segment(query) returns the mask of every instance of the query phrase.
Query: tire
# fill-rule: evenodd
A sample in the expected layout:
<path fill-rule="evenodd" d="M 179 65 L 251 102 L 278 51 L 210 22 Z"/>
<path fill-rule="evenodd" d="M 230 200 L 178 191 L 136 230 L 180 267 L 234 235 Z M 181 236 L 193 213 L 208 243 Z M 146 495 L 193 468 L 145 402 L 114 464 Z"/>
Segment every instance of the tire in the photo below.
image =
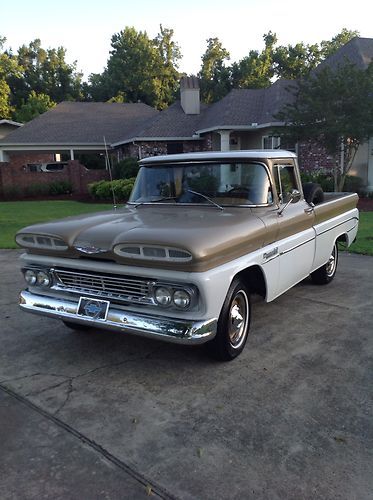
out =
<path fill-rule="evenodd" d="M 328 262 L 315 271 L 311 273 L 311 278 L 313 282 L 318 285 L 324 285 L 329 283 L 333 280 L 337 270 L 338 258 L 338 249 L 337 242 L 334 243 L 333 249 Z"/>
<path fill-rule="evenodd" d="M 303 184 L 303 189 L 304 197 L 307 202 L 308 203 L 312 203 L 316 205 L 323 202 L 324 200 L 324 193 L 320 185 L 315 183 L 309 183 Z"/>
<path fill-rule="evenodd" d="M 73 322 L 69 321 L 62 320 L 65 326 L 73 330 L 78 331 L 86 331 L 93 328 L 87 325 Z"/>
<path fill-rule="evenodd" d="M 244 283 L 239 279 L 234 279 L 229 289 L 218 320 L 216 337 L 206 345 L 208 354 L 218 361 L 230 361 L 237 357 L 244 349 L 247 339 L 250 327 L 251 311 L 250 294 L 248 289 Z"/>

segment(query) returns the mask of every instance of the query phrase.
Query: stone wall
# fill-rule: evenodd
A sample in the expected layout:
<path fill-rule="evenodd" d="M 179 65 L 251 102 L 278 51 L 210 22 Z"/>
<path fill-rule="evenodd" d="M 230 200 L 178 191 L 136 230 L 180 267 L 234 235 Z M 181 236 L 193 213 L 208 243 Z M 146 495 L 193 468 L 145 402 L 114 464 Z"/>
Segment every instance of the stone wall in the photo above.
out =
<path fill-rule="evenodd" d="M 333 172 L 336 166 L 338 159 L 328 154 L 323 147 L 316 143 L 312 142 L 304 142 L 298 144 L 298 157 L 300 169 L 303 171 L 322 171 L 326 173 Z"/>
<path fill-rule="evenodd" d="M 78 195 L 86 195 L 88 192 L 88 184 L 103 179 L 108 179 L 108 174 L 106 170 L 88 170 L 76 160 L 67 162 L 68 164 L 62 171 L 52 172 L 30 172 L 26 165 L 29 163 L 43 163 L 53 161 L 53 155 L 44 153 L 35 153 L 29 154 L 23 153 L 21 154 L 11 154 L 9 162 L 0 162 L 0 195 L 5 198 L 11 193 L 21 195 L 26 192 L 27 188 L 33 185 L 49 184 L 56 181 L 66 181 L 71 183 L 73 194 Z"/>

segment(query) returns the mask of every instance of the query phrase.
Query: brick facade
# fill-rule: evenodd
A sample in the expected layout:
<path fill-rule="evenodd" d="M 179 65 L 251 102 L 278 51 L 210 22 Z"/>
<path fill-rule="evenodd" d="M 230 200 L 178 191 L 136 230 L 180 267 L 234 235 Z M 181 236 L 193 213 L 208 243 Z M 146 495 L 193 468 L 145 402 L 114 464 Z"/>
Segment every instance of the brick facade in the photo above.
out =
<path fill-rule="evenodd" d="M 53 161 L 53 155 L 46 153 L 14 153 L 10 155 L 9 162 L 0 162 L 0 196 L 6 197 L 7 193 L 16 192 L 21 196 L 26 192 L 27 188 L 32 185 L 49 184 L 56 181 L 65 181 L 70 182 L 72 186 L 73 194 L 78 195 L 84 195 L 88 194 L 88 184 L 103 179 L 108 179 L 108 174 L 106 170 L 88 170 L 76 160 L 67 162 L 68 164 L 62 171 L 52 172 L 30 172 L 26 167 L 26 163 L 43 163 Z"/>
<path fill-rule="evenodd" d="M 138 141 L 135 143 L 127 144 L 121 147 L 119 156 L 121 160 L 127 157 L 144 158 L 152 156 L 167 155 L 167 144 L 178 142 L 182 143 L 182 149 L 184 153 L 207 151 L 212 151 L 212 135 L 207 133 L 203 140 L 189 141 L 147 141 L 149 142 L 142 141 Z"/>
<path fill-rule="evenodd" d="M 309 142 L 298 143 L 298 157 L 300 169 L 303 171 L 321 171 L 327 173 L 333 172 L 336 166 L 338 158 L 328 154 L 323 147 L 318 144 L 314 142 L 309 141 Z"/>

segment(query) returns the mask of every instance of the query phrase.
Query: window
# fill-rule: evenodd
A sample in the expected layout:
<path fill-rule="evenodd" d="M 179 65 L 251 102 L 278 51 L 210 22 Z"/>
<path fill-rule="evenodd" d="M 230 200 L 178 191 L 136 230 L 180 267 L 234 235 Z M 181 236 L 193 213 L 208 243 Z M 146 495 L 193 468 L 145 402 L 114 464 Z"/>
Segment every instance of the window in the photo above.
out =
<path fill-rule="evenodd" d="M 266 168 L 262 164 L 256 163 L 238 163 L 234 162 L 226 163 L 213 162 L 209 163 L 198 162 L 194 164 L 190 163 L 161 164 L 152 166 L 145 166 L 141 167 L 134 189 L 131 195 L 130 202 L 137 203 L 154 203 L 158 202 L 198 204 L 211 204 L 211 199 L 220 205 L 265 205 L 273 203 L 272 189 Z"/>
<path fill-rule="evenodd" d="M 262 140 L 263 149 L 279 149 L 280 147 L 280 137 L 276 136 L 264 136 L 263 135 Z"/>
<path fill-rule="evenodd" d="M 299 189 L 295 172 L 294 165 L 275 165 L 274 173 L 276 186 L 281 202 L 286 203 L 290 199 L 290 195 L 294 189 Z"/>

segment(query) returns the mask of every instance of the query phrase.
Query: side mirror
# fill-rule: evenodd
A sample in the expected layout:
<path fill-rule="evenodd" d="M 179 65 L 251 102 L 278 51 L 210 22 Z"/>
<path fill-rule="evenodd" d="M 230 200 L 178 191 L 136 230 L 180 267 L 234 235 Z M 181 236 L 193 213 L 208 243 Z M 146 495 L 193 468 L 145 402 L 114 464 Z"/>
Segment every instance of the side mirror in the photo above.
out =
<path fill-rule="evenodd" d="M 299 201 L 301 197 L 301 193 L 297 189 L 293 189 L 290 194 L 289 197 L 289 199 L 285 205 L 278 211 L 278 215 L 281 216 L 286 208 L 291 204 L 289 203 L 295 203 Z"/>

